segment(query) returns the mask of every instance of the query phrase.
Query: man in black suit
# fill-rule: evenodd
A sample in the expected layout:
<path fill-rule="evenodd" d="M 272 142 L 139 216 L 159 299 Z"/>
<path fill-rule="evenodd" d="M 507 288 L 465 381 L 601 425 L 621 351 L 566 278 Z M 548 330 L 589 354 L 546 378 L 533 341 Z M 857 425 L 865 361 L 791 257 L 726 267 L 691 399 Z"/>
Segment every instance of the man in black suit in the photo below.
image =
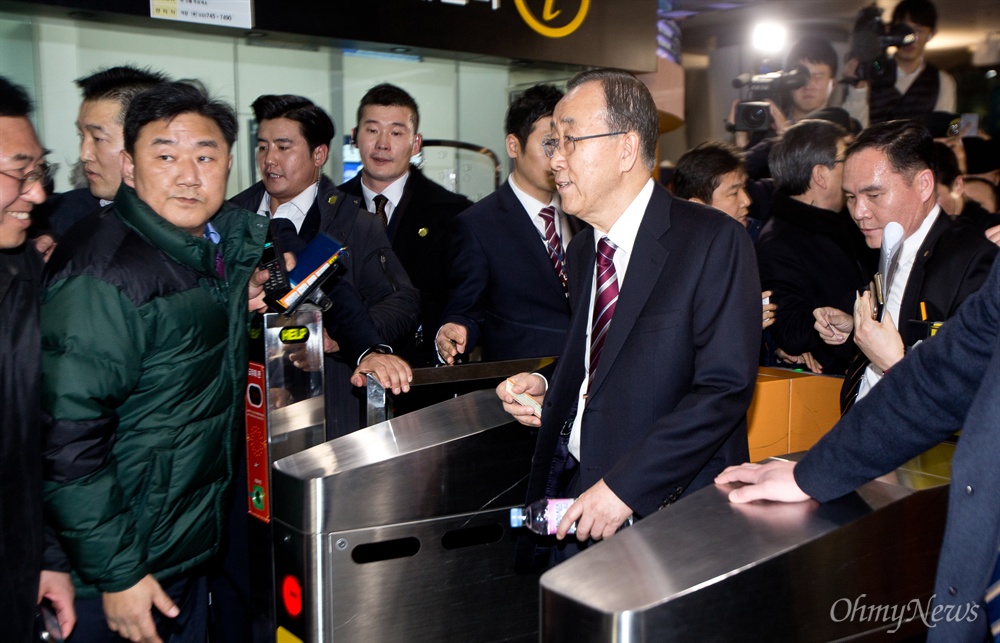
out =
<path fill-rule="evenodd" d="M 449 364 L 478 345 L 482 346 L 482 360 L 489 361 L 556 355 L 562 348 L 569 322 L 570 311 L 565 279 L 565 249 L 579 222 L 561 212 L 552 173 L 541 142 L 548 134 L 552 111 L 563 93 L 549 84 L 530 88 L 508 108 L 506 120 L 506 150 L 515 165 L 506 183 L 458 217 L 453 243 L 449 299 L 444 321 L 435 338 L 439 360 Z"/>
<path fill-rule="evenodd" d="M 419 169 L 410 164 L 410 158 L 420 152 L 422 141 L 419 131 L 419 112 L 416 102 L 407 92 L 391 84 L 380 84 L 369 90 L 360 100 L 353 140 L 359 150 L 363 165 L 360 174 L 339 187 L 347 194 L 363 198 L 367 209 L 377 214 L 384 222 L 392 247 L 421 296 L 420 328 L 408 347 L 401 347 L 401 354 L 417 365 L 428 365 L 434 362 L 433 333 L 440 327 L 447 301 L 449 252 L 455 216 L 473 204 L 465 197 L 452 193 L 425 177 Z"/>
<path fill-rule="evenodd" d="M 326 315 L 324 324 L 329 332 L 324 348 L 330 357 L 327 361 L 327 436 L 340 436 L 360 428 L 361 400 L 353 395 L 349 380 L 359 360 L 367 360 L 365 367 L 389 378 L 390 388 L 402 390 L 410 369 L 399 357 L 375 351 L 391 351 L 390 346 L 407 340 L 416 328 L 419 298 L 393 251 L 377 218 L 360 207 L 360 199 L 340 192 L 320 170 L 327 160 L 335 129 L 331 118 L 320 108 L 304 97 L 289 95 L 265 95 L 257 98 L 252 105 L 258 123 L 257 162 L 263 180 L 231 199 L 236 205 L 271 218 L 270 232 L 281 241 L 284 250 L 297 254 L 321 231 L 348 247 L 329 296 L 361 301 L 367 314 L 351 316 L 369 329 L 341 323 L 335 318 Z"/>
<path fill-rule="evenodd" d="M 871 293 L 866 291 L 855 303 L 853 314 L 828 306 L 814 310 L 815 326 L 824 342 L 833 345 L 844 344 L 851 335 L 861 352 L 842 390 L 842 405 L 845 409 L 869 392 L 886 371 L 902 359 L 906 351 L 928 336 L 929 322 L 943 322 L 952 316 L 960 304 L 984 282 L 998 250 L 978 228 L 953 224 L 936 202 L 933 141 L 924 126 L 914 121 L 892 121 L 868 126 L 846 150 L 843 187 L 849 209 L 870 248 L 881 248 L 884 226 L 894 221 L 903 227 L 903 239 L 895 271 L 885 297 L 885 313 L 881 322 L 873 320 Z"/>
<path fill-rule="evenodd" d="M 1000 467 L 996 466 L 1000 445 L 1000 321 L 1000 265 L 995 265 L 984 286 L 969 298 L 935 336 L 914 349 L 866 398 L 862 400 L 797 463 L 746 464 L 726 471 L 715 481 L 720 484 L 740 482 L 749 484 L 729 492 L 730 501 L 740 503 L 761 500 L 796 502 L 812 498 L 824 502 L 844 495 L 860 485 L 898 467 L 962 429 L 952 463 L 947 519 L 935 583 L 927 641 L 993 641 L 1000 637 L 1000 619 L 983 607 L 984 596 L 995 595 L 992 607 L 1000 607 L 997 555 L 1000 544 L 1000 514 L 996 501 L 1000 488 Z M 973 618 L 943 618 L 944 613 L 969 614 L 973 608 Z"/>
<path fill-rule="evenodd" d="M 659 118 L 649 90 L 631 74 L 614 70 L 593 70 L 575 75 L 553 114 L 551 138 L 545 141 L 563 208 L 594 227 L 575 236 L 567 256 L 572 314 L 568 338 L 547 390 L 545 378 L 524 372 L 514 377 L 513 391 L 543 398 L 540 421 L 527 406 L 518 405 L 502 383 L 497 390 L 505 409 L 526 425 L 540 426 L 528 489 L 528 502 L 546 496 L 577 497 L 558 526 L 557 538 L 563 539 L 574 522 L 579 543 L 609 537 L 631 517 L 639 519 L 710 483 L 718 472 L 748 455 L 745 414 L 753 394 L 760 337 L 760 292 L 752 246 L 742 225 L 714 209 L 674 198 L 652 181 Z M 529 538 L 523 538 L 516 565 L 526 567 L 548 562 L 548 553 L 536 549 Z"/>
<path fill-rule="evenodd" d="M 771 210 L 771 217 L 762 230 L 756 246 L 762 288 L 772 291 L 771 300 L 780 310 L 769 333 L 783 360 L 805 364 L 811 371 L 844 376 L 855 352 L 848 346 L 830 346 L 821 341 L 813 327 L 813 311 L 822 305 L 849 310 L 858 291 L 866 287 L 874 274 L 878 254 L 866 246 L 864 238 L 845 209 L 842 182 L 847 132 L 834 122 L 808 118 L 787 129 L 771 150 L 771 169 L 777 188 Z"/>

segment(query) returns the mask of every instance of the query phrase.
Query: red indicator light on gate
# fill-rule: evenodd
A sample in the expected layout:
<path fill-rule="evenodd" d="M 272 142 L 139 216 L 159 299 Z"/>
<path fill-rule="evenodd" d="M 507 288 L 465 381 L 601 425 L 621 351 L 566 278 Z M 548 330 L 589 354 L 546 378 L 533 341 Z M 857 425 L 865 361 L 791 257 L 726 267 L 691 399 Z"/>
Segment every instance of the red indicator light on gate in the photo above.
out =
<path fill-rule="evenodd" d="M 289 615 L 294 618 L 299 616 L 302 611 L 302 590 L 301 585 L 298 579 L 292 575 L 288 575 L 283 579 L 281 591 L 284 608 Z"/>

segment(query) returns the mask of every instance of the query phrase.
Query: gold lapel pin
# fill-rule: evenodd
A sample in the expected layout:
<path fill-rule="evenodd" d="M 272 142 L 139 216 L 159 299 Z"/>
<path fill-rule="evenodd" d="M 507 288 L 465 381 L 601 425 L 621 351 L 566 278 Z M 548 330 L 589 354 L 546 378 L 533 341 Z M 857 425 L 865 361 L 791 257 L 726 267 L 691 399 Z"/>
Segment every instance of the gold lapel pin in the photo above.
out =
<path fill-rule="evenodd" d="M 423 227 L 418 230 L 418 236 L 422 237 L 426 237 L 427 236 L 429 232 L 428 228 L 424 227 Z"/>
<path fill-rule="evenodd" d="M 332 204 L 331 205 L 335 204 L 338 198 L 335 194 L 334 196 L 330 196 L 328 199 L 328 204 Z"/>

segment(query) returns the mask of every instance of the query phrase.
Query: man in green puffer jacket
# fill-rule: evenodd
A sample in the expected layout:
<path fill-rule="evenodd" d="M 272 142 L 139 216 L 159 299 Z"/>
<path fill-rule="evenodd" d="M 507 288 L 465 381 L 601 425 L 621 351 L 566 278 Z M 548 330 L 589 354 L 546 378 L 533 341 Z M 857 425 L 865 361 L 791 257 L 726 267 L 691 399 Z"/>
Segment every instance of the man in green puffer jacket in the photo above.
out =
<path fill-rule="evenodd" d="M 205 641 L 207 602 L 203 565 L 218 548 L 234 458 L 233 439 L 245 388 L 248 284 L 261 253 L 268 220 L 223 203 L 237 123 L 232 109 L 189 83 L 166 83 L 137 96 L 127 110 L 124 127 L 123 184 L 111 205 L 82 222 L 73 238 L 59 245 L 49 264 L 41 313 L 42 335 L 43 405 L 46 415 L 44 494 L 46 516 L 67 553 L 77 591 L 75 640 L 117 640 L 113 633 L 133 641 Z"/>

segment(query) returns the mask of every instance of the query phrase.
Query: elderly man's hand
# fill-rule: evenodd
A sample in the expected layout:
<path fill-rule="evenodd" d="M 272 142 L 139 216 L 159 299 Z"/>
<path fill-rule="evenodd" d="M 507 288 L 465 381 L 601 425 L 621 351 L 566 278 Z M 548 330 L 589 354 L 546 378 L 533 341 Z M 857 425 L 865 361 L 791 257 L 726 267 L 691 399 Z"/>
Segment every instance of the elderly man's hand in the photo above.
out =
<path fill-rule="evenodd" d="M 634 512 L 611 490 L 602 478 L 593 486 L 580 495 L 577 499 L 567 510 L 559 524 L 556 535 L 560 540 L 566 537 L 571 526 L 576 523 L 576 538 L 582 542 L 589 539 L 602 540 L 615 534 Z"/>
<path fill-rule="evenodd" d="M 532 397 L 541 405 L 546 392 L 546 382 L 541 376 L 530 373 L 520 373 L 508 379 L 512 383 L 511 390 L 507 392 L 507 379 L 496 387 L 496 393 L 503 403 L 504 410 L 515 418 L 518 422 L 527 426 L 539 427 L 542 419 L 534 415 L 533 409 L 516 401 L 513 394 L 525 393 Z"/>
<path fill-rule="evenodd" d="M 715 484 L 719 485 L 737 482 L 745 483 L 746 485 L 729 492 L 729 500 L 734 503 L 744 503 L 756 500 L 768 500 L 782 502 L 801 502 L 811 498 L 797 485 L 793 475 L 795 463 L 784 461 L 777 461 L 764 464 L 747 463 L 729 467 L 715 478 Z"/>

